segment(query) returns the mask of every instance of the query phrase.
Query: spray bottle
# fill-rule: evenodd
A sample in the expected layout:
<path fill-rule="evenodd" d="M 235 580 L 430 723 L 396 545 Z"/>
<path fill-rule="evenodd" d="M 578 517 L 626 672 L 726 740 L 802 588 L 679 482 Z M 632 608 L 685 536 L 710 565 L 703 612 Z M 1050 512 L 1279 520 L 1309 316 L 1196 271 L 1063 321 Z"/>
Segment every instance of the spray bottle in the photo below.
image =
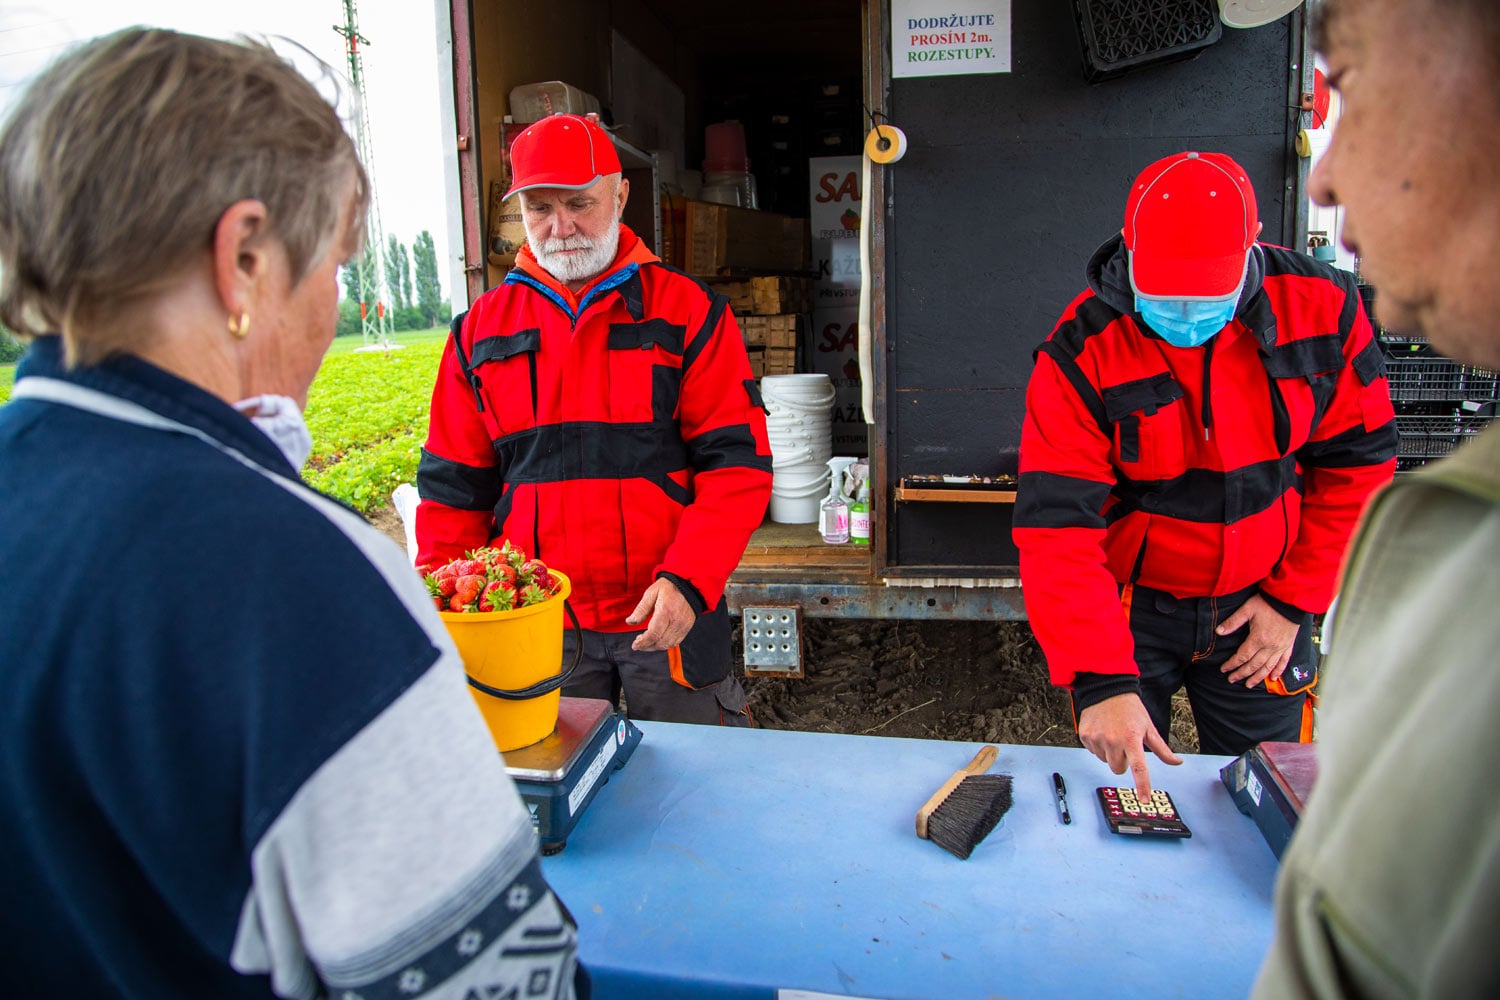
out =
<path fill-rule="evenodd" d="M 872 528 L 869 479 L 867 473 L 860 478 L 856 493 L 856 499 L 850 505 L 850 540 L 853 545 L 871 545 Z"/>
<path fill-rule="evenodd" d="M 820 507 L 819 522 L 820 533 L 826 544 L 844 544 L 850 540 L 849 525 L 849 506 L 842 493 L 844 473 L 848 466 L 856 460 L 851 457 L 832 457 L 827 463 L 830 470 L 830 491 Z"/>

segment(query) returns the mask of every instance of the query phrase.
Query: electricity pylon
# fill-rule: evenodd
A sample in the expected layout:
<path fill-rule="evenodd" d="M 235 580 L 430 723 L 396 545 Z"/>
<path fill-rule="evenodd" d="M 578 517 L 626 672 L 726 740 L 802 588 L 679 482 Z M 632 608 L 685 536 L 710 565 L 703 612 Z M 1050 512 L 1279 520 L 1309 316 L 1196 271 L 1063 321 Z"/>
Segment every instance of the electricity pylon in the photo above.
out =
<path fill-rule="evenodd" d="M 366 221 L 365 250 L 354 263 L 360 295 L 361 327 L 365 346 L 389 348 L 392 327 L 385 269 L 382 258 L 386 248 L 380 212 L 374 160 L 374 149 L 369 121 L 360 47 L 371 43 L 358 31 L 356 0 L 343 0 L 345 21 L 343 25 L 334 25 L 332 29 L 345 38 L 350 77 L 356 99 L 356 141 L 358 155 L 365 169 L 370 187 L 369 208 Z"/>

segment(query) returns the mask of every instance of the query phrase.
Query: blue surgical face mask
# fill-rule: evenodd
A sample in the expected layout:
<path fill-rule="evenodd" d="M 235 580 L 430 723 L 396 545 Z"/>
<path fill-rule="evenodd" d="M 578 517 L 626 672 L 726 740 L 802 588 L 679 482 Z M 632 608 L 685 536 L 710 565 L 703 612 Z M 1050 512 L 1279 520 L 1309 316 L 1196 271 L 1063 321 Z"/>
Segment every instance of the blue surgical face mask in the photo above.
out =
<path fill-rule="evenodd" d="M 1233 318 L 1238 302 L 1239 290 L 1233 296 L 1215 300 L 1151 300 L 1135 296 L 1135 308 L 1147 325 L 1169 343 L 1176 347 L 1189 348 L 1202 345 L 1223 329 Z"/>

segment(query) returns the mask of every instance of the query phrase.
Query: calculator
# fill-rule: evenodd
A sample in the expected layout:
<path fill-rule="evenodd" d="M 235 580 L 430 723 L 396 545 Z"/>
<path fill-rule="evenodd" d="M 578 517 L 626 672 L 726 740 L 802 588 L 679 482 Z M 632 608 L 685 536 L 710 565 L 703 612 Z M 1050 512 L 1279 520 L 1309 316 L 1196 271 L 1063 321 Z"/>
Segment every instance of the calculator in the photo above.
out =
<path fill-rule="evenodd" d="M 1147 802 L 1139 800 L 1133 787 L 1098 787 L 1097 793 L 1105 819 L 1111 831 L 1117 834 L 1180 838 L 1191 837 L 1191 832 L 1180 817 L 1168 793 L 1156 788 Z"/>

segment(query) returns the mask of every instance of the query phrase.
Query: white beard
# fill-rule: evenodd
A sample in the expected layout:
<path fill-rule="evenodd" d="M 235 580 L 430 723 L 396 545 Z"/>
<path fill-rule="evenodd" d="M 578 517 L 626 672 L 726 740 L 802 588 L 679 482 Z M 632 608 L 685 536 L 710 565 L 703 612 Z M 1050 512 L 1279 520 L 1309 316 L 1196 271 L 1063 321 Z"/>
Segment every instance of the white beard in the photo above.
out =
<path fill-rule="evenodd" d="M 618 247 L 620 227 L 618 217 L 615 222 L 598 241 L 591 241 L 581 236 L 550 240 L 531 246 L 539 264 L 559 281 L 565 284 L 585 282 L 604 272 L 614 260 Z M 561 253 L 570 250 L 575 253 Z"/>

